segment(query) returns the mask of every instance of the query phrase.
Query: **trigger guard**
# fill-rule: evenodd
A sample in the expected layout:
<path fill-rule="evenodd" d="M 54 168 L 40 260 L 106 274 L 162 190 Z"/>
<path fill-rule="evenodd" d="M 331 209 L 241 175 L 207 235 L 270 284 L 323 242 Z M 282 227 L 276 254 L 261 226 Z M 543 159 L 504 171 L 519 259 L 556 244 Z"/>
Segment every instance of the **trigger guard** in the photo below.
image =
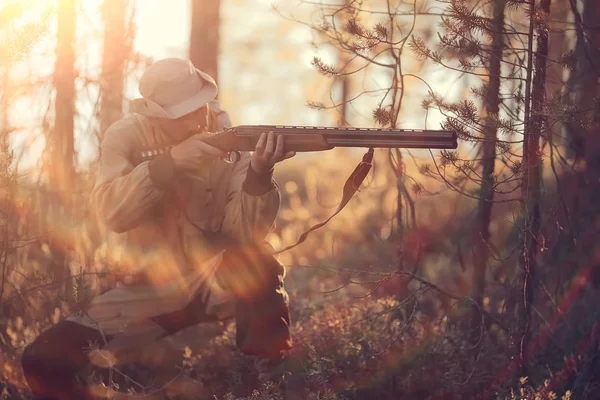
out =
<path fill-rule="evenodd" d="M 228 156 L 222 158 L 223 161 L 230 164 L 236 163 L 241 159 L 241 155 L 239 151 L 231 151 L 233 152 L 229 152 Z"/>

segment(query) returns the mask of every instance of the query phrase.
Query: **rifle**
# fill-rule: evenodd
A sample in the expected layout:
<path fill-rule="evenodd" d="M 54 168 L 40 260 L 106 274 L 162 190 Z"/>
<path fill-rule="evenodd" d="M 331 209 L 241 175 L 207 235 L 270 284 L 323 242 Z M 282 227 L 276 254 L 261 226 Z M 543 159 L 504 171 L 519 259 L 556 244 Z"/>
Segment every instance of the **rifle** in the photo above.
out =
<path fill-rule="evenodd" d="M 241 156 L 240 152 L 254 150 L 261 134 L 266 131 L 285 136 L 284 145 L 284 151 L 309 152 L 330 150 L 336 147 L 363 147 L 369 149 L 345 183 L 341 202 L 331 216 L 302 233 L 296 243 L 272 253 L 277 254 L 295 247 L 304 241 L 310 232 L 323 226 L 343 209 L 363 182 L 371 168 L 374 148 L 448 149 L 456 149 L 458 145 L 456 132 L 444 130 L 413 130 L 382 128 L 347 128 L 300 126 L 256 125 L 242 125 L 225 129 L 204 140 L 208 144 L 228 153 L 229 157 L 223 160 L 230 163 L 238 162 Z M 160 148 L 154 148 L 142 149 L 136 156 L 136 164 L 149 160 L 169 150 L 172 146 L 167 146 Z"/>
<path fill-rule="evenodd" d="M 262 125 L 243 125 L 229 128 L 217 133 L 204 142 L 228 153 L 229 157 L 223 161 L 230 162 L 238 162 L 241 151 L 253 151 L 262 132 L 272 132 L 285 137 L 284 146 L 284 151 L 307 152 L 324 151 L 339 147 L 392 148 L 437 149 L 457 149 L 457 135 L 455 131 L 437 130 L 414 130 L 379 128 L 347 128 L 296 126 Z M 135 155 L 136 164 L 149 160 L 169 150 L 172 146 L 159 147 L 142 149 Z"/>

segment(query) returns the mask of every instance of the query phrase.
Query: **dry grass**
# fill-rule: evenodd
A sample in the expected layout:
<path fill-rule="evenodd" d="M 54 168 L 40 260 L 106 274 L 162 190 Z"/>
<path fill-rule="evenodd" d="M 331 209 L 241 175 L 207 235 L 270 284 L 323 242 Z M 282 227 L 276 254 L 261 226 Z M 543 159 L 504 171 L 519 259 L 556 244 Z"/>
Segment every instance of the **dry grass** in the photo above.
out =
<path fill-rule="evenodd" d="M 464 320 L 470 304 L 462 298 L 469 293 L 470 272 L 468 242 L 461 258 L 456 257 L 472 215 L 473 203 L 444 190 L 440 183 L 420 178 L 416 167 L 408 165 L 406 173 L 419 180 L 427 192 L 412 196 L 416 204 L 417 224 L 404 229 L 404 268 L 423 279 L 409 282 L 394 273 L 398 267 L 394 220 L 396 203 L 395 178 L 379 152 L 374 172 L 347 208 L 323 228 L 311 234 L 304 244 L 281 256 L 281 261 L 288 266 L 287 288 L 290 294 L 295 346 L 292 355 L 294 375 L 311 399 L 450 399 L 481 398 L 508 399 L 549 399 L 563 397 L 579 363 L 570 361 L 574 350 L 558 351 L 556 360 L 546 357 L 534 365 L 532 379 L 520 383 L 515 375 L 506 376 L 511 348 L 507 335 L 499 325 L 490 323 L 477 351 L 467 339 Z M 56 322 L 82 300 L 110 284 L 110 277 L 101 275 L 107 247 L 102 230 L 82 219 L 68 222 L 48 212 L 42 216 L 32 200 L 21 195 L 19 217 L 19 233 L 33 235 L 43 222 L 59 229 L 70 269 L 78 277 L 67 285 L 55 275 L 57 249 L 33 245 L 22 247 L 8 257 L 0 323 L 5 353 L 0 356 L 4 382 L 10 383 L 4 398 L 17 399 L 27 398 L 17 361 L 22 348 L 42 330 Z M 234 323 L 195 326 L 128 358 L 146 369 L 153 365 L 154 387 L 166 386 L 174 399 L 276 399 L 282 395 L 277 385 L 260 385 L 250 361 L 235 349 Z M 360 154 L 334 150 L 319 157 L 294 160 L 280 167 L 276 176 L 284 196 L 277 227 L 267 238 L 276 249 L 294 242 L 302 231 L 327 217 L 337 205 L 344 182 L 360 158 Z M 497 247 L 502 249 L 504 238 L 510 237 L 511 224 L 503 216 L 515 210 L 509 205 L 498 206 L 493 227 Z M 487 310 L 499 315 L 505 305 L 506 294 L 501 285 L 490 285 Z M 554 342 L 564 346 L 582 336 L 556 326 Z M 500 276 L 510 276 L 514 266 L 497 263 L 492 270 Z M 580 295 L 579 305 L 585 310 L 596 301 L 593 296 Z M 565 377 L 543 383 L 561 372 Z M 544 313 L 548 305 L 542 302 L 539 310 Z M 569 324 L 582 323 L 575 318 Z"/>

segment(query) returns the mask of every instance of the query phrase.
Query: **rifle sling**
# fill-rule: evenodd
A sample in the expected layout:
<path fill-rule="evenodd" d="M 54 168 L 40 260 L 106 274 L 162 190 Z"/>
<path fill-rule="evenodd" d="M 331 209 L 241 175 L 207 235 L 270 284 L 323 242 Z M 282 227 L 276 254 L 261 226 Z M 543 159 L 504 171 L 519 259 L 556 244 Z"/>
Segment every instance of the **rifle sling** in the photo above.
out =
<path fill-rule="evenodd" d="M 336 210 L 325 220 L 316 224 L 306 231 L 301 234 L 295 243 L 282 249 L 273 252 L 274 255 L 282 253 L 295 247 L 304 242 L 310 233 L 326 224 L 343 209 L 357 191 L 371 169 L 374 149 L 370 148 L 363 156 L 363 158 L 346 181 L 343 190 L 342 198 Z"/>

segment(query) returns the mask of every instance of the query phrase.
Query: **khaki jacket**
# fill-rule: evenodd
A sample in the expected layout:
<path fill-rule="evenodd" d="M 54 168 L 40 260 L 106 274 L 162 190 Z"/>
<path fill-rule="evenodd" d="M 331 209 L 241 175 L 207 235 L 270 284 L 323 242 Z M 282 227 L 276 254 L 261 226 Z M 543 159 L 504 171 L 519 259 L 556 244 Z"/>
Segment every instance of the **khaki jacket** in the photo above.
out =
<path fill-rule="evenodd" d="M 159 188 L 150 176 L 150 160 L 134 165 L 134 155 L 143 149 L 171 144 L 171 140 L 152 119 L 138 114 L 129 114 L 109 127 L 101 144 L 101 153 L 97 178 L 92 194 L 92 205 L 97 211 L 100 219 L 112 233 L 108 242 L 106 258 L 112 271 L 125 284 L 94 299 L 83 324 L 101 326 L 106 333 L 123 332 L 133 320 L 172 311 L 185 306 L 201 289 L 213 285 L 211 278 L 218 265 L 219 249 L 209 245 L 210 237 L 224 235 L 241 244 L 260 244 L 272 228 L 280 206 L 280 193 L 274 180 L 267 186 L 253 182 L 249 189 L 246 180 L 250 159 L 250 153 L 244 153 L 237 163 L 229 164 L 217 158 L 210 168 L 190 174 L 177 173 L 168 188 Z M 211 105 L 212 130 L 217 131 L 230 126 L 229 118 L 214 101 Z M 71 320 L 82 320 L 80 315 Z"/>
<path fill-rule="evenodd" d="M 176 181 L 171 188 L 158 189 L 149 176 L 149 161 L 145 161 L 136 166 L 132 164 L 133 154 L 145 148 L 169 145 L 170 139 L 153 120 L 138 114 L 130 114 L 108 128 L 101 146 L 101 156 L 97 179 L 92 195 L 93 204 L 101 219 L 110 230 L 119 234 L 119 245 L 133 253 L 118 260 L 126 270 L 138 272 L 144 271 L 151 276 L 156 272 L 151 270 L 168 267 L 172 272 L 188 270 L 194 262 L 205 260 L 213 254 L 206 247 L 206 234 L 225 235 L 241 243 L 261 243 L 272 228 L 280 206 L 280 195 L 276 184 L 265 193 L 260 195 L 246 193 L 242 188 L 249 167 L 250 153 L 243 153 L 240 162 L 229 164 L 220 159 L 216 160 L 211 168 L 192 174 L 177 174 Z M 213 129 L 217 131 L 230 126 L 229 119 L 223 111 L 217 119 L 218 104 L 213 103 Z"/>

